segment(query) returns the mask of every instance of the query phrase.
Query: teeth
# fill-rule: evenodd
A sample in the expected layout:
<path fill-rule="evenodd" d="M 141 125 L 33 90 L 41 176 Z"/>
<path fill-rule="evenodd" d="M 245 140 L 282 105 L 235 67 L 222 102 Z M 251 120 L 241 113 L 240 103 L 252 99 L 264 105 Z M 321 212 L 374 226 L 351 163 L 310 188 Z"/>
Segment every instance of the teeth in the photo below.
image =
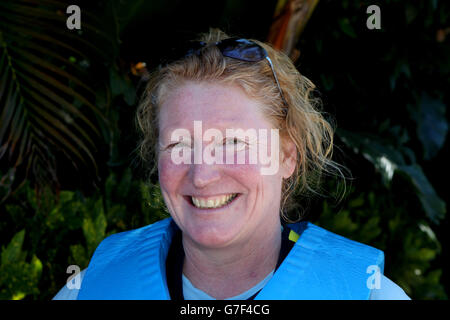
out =
<path fill-rule="evenodd" d="M 192 196 L 192 200 L 194 204 L 196 207 L 200 207 L 200 203 L 199 200 L 193 197 Z"/>
<path fill-rule="evenodd" d="M 237 194 L 231 194 L 227 195 L 214 198 L 205 199 L 201 199 L 193 197 L 191 197 L 192 201 L 192 202 L 196 207 L 201 208 L 218 208 L 223 206 L 229 203 L 235 198 Z"/>

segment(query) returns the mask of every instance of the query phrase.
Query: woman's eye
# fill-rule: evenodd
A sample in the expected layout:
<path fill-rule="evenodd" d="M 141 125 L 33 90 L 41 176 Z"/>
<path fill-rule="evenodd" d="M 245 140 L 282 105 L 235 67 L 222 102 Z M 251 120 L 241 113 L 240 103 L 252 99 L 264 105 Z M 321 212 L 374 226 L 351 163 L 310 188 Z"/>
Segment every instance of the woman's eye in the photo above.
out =
<path fill-rule="evenodd" d="M 165 147 L 164 150 L 171 150 L 175 148 L 191 148 L 191 144 L 189 142 L 185 142 L 181 141 L 182 142 L 178 142 L 172 143 Z"/>
<path fill-rule="evenodd" d="M 238 143 L 240 141 L 236 138 L 228 138 L 230 139 L 225 139 L 224 144 L 229 145 L 233 145 Z"/>
<path fill-rule="evenodd" d="M 231 139 L 227 139 L 224 141 L 224 145 L 229 146 L 236 146 L 236 150 L 241 150 L 247 146 L 247 143 L 239 139 L 235 138 L 229 138 Z"/>
<path fill-rule="evenodd" d="M 179 142 L 175 143 L 172 143 L 168 145 L 163 149 L 168 150 L 169 150 L 173 148 L 180 143 L 177 143 Z"/>
<path fill-rule="evenodd" d="M 166 150 L 171 149 L 178 143 L 173 143 L 169 145 L 164 148 Z"/>

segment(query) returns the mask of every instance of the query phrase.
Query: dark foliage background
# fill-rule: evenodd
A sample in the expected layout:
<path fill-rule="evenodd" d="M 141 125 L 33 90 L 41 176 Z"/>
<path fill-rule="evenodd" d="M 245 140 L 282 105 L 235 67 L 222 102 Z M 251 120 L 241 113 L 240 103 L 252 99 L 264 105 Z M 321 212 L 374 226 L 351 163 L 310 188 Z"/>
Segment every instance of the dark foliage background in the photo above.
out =
<path fill-rule="evenodd" d="M 0 299 L 51 299 L 66 282 L 68 266 L 72 264 L 85 268 L 98 243 L 109 234 L 143 226 L 167 216 L 155 177 L 143 182 L 144 170 L 139 166 L 135 150 L 138 137 L 133 122 L 139 94 L 145 84 L 135 63 L 145 62 L 149 70 L 157 65 L 167 49 L 211 27 L 218 27 L 230 34 L 263 40 L 267 37 L 277 1 L 192 1 L 134 0 L 70 1 L 81 8 L 82 31 L 66 29 L 66 2 L 49 0 L 21 0 L 0 2 L 0 238 L 1 250 L 0 273 Z M 307 201 L 297 198 L 299 208 L 305 208 L 305 218 L 346 237 L 372 245 L 385 251 L 386 265 L 385 273 L 414 299 L 447 299 L 450 287 L 448 234 L 449 220 L 446 210 L 446 185 L 448 158 L 448 114 L 450 78 L 450 3 L 441 0 L 411 2 L 398 0 L 374 1 L 341 1 L 321 0 L 317 6 L 297 45 L 301 55 L 296 63 L 300 71 L 316 84 L 324 105 L 323 109 L 337 124 L 335 159 L 351 170 L 344 199 L 338 203 L 334 197 L 342 186 L 332 179 L 326 179 L 323 192 L 327 196 Z M 382 30 L 368 30 L 366 8 L 373 4 L 381 6 Z"/>

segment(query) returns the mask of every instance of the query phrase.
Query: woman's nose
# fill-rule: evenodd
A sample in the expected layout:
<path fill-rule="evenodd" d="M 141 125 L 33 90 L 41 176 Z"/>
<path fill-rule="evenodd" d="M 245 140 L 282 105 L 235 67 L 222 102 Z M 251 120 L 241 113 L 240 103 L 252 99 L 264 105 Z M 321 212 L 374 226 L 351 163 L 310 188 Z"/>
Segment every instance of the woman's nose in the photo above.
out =
<path fill-rule="evenodd" d="M 217 165 L 212 164 L 208 164 L 202 163 L 204 164 L 191 164 L 191 177 L 193 185 L 197 188 L 203 188 L 211 184 L 220 180 L 221 176 L 220 171 Z"/>

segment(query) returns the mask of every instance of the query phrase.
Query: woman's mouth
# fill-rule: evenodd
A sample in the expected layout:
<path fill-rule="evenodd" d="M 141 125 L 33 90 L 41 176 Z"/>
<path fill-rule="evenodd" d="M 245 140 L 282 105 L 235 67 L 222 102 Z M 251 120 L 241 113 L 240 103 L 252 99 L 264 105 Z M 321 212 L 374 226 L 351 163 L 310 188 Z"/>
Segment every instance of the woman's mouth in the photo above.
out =
<path fill-rule="evenodd" d="M 232 202 L 238 195 L 237 193 L 232 193 L 234 194 L 230 194 L 210 197 L 196 197 L 192 196 L 190 197 L 191 203 L 191 204 L 197 208 L 201 209 L 205 209 L 220 208 L 225 206 Z"/>

